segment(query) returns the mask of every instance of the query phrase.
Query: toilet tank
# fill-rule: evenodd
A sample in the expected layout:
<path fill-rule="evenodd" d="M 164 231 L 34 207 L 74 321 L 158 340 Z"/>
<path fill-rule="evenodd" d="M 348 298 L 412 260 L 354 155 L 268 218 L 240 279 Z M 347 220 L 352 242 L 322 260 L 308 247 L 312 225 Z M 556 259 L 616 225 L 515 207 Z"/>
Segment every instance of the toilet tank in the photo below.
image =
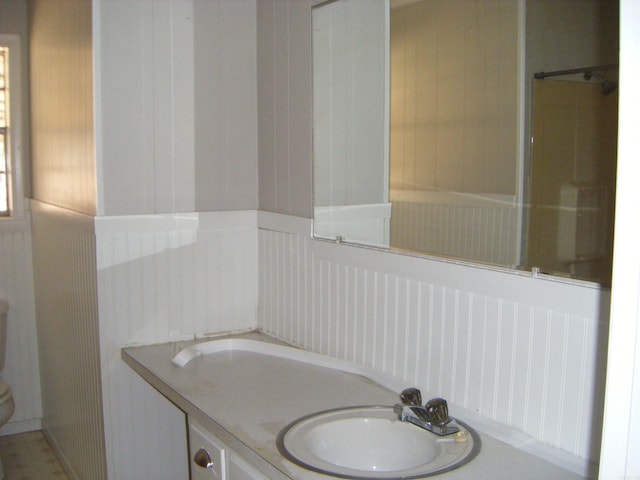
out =
<path fill-rule="evenodd" d="M 7 316 L 9 307 L 7 302 L 1 299 L 0 300 L 0 371 L 4 370 L 5 358 L 5 353 L 7 338 L 6 331 L 7 333 Z"/>

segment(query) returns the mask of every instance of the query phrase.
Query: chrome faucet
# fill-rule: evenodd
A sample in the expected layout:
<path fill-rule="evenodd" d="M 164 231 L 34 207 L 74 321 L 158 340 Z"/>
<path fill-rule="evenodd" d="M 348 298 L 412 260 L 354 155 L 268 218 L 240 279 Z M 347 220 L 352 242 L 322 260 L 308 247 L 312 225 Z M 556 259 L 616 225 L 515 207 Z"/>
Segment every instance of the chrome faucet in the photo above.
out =
<path fill-rule="evenodd" d="M 452 434 L 460 430 L 453 418 L 448 415 L 448 408 L 446 400 L 439 398 L 434 398 L 428 401 L 423 408 L 421 393 L 417 388 L 409 388 L 401 391 L 400 398 L 403 404 L 398 404 L 394 406 L 394 411 L 398 416 L 399 420 L 409 422 L 419 427 L 441 436 Z"/>

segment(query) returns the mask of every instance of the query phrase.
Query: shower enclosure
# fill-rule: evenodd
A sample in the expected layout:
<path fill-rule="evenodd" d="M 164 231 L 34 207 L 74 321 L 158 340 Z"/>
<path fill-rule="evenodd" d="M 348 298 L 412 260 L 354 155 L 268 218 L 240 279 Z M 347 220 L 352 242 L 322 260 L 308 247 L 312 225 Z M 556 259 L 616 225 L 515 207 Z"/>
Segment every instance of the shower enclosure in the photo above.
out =
<path fill-rule="evenodd" d="M 529 217 L 527 241 L 527 264 L 546 272 L 609 284 L 612 259 L 617 127 L 617 83 L 613 78 L 616 74 L 616 65 L 601 66 L 534 74 L 530 171 Z M 560 77 L 571 78 L 577 81 L 562 81 Z"/>

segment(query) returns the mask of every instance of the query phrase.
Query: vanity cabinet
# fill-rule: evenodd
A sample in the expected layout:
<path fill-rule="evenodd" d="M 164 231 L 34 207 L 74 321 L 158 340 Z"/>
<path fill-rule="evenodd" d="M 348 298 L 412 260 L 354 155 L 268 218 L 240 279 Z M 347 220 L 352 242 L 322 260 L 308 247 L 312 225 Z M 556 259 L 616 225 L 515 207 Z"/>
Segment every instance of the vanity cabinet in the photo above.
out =
<path fill-rule="evenodd" d="M 241 457 L 231 451 L 228 461 L 228 480 L 268 480 L 268 477 L 259 472 Z"/>
<path fill-rule="evenodd" d="M 209 432 L 204 427 L 193 421 L 189 421 L 189 445 L 191 480 L 268 480 L 268 478 L 231 450 L 215 436 Z"/>

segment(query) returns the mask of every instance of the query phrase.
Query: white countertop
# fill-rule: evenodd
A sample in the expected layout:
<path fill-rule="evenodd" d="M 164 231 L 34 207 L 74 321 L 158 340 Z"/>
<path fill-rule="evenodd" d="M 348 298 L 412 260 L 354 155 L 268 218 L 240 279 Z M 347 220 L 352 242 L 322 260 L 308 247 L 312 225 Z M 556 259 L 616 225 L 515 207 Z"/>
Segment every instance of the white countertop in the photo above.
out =
<path fill-rule="evenodd" d="M 182 367 L 172 364 L 172 359 L 188 342 L 175 343 L 123 348 L 122 359 L 149 383 L 175 404 L 271 479 L 322 479 L 331 477 L 306 470 L 290 462 L 280 455 L 276 445 L 276 438 L 281 429 L 296 419 L 315 412 L 340 407 L 360 405 L 392 405 L 398 402 L 398 394 L 363 376 L 284 358 L 241 350 L 230 350 L 198 356 Z M 479 432 L 482 444 L 478 457 L 458 469 L 436 476 L 444 480 L 465 479 L 486 480 L 554 480 L 570 480 L 584 478 L 578 475 Z M 248 333 L 240 338 L 274 343 L 273 339 L 259 333 Z"/>

